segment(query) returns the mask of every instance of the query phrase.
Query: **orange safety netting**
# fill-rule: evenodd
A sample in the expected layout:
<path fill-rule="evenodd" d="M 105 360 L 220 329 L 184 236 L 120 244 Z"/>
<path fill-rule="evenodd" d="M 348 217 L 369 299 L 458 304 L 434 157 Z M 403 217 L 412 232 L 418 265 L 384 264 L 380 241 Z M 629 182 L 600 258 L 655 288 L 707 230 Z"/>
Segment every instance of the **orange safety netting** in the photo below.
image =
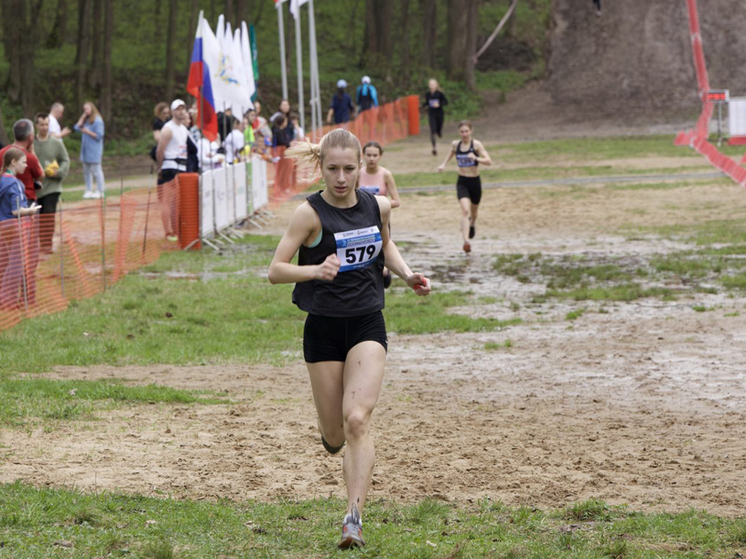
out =
<path fill-rule="evenodd" d="M 59 206 L 56 214 L 37 215 L 0 222 L 0 331 L 10 328 L 23 319 L 64 310 L 70 301 L 93 296 L 107 289 L 127 274 L 155 261 L 164 250 L 200 248 L 200 192 L 198 175 L 184 173 L 165 185 L 132 190 L 107 199 L 81 202 L 73 206 Z M 410 96 L 361 113 L 356 119 L 342 126 L 357 136 L 362 144 L 374 140 L 384 145 L 419 132 L 418 98 Z M 284 148 L 277 148 L 273 154 L 266 154 L 269 195 L 273 203 L 279 203 L 308 188 L 315 180 L 309 180 L 311 169 L 296 169 L 294 162 L 284 157 Z M 327 126 L 309 133 L 311 142 L 318 142 L 325 133 L 340 126 Z M 173 234 L 178 240 L 167 240 Z M 208 237 L 212 232 L 202 231 Z"/>
<path fill-rule="evenodd" d="M 116 198 L 78 203 L 73 207 L 60 207 L 57 213 L 24 217 L 0 222 L 0 331 L 11 327 L 23 319 L 64 310 L 70 301 L 93 296 L 108 288 L 130 272 L 155 261 L 163 250 L 181 248 L 179 243 L 166 241 L 166 229 L 172 216 L 180 214 L 179 207 L 181 197 L 179 181 L 175 180 L 162 186 L 129 191 Z"/>
<path fill-rule="evenodd" d="M 419 124 L 418 96 L 409 96 L 362 112 L 353 120 L 341 125 L 330 125 L 311 131 L 307 136 L 311 142 L 318 143 L 325 134 L 336 128 L 345 128 L 356 136 L 362 145 L 374 140 L 383 146 L 408 137 L 412 133 L 419 134 Z M 285 147 L 275 148 L 275 159 L 280 158 L 272 165 L 268 165 L 268 184 L 273 185 L 269 195 L 273 204 L 278 204 L 307 189 L 319 179 L 309 180 L 313 170 L 302 167 L 298 169 L 293 161 L 284 158 Z"/>

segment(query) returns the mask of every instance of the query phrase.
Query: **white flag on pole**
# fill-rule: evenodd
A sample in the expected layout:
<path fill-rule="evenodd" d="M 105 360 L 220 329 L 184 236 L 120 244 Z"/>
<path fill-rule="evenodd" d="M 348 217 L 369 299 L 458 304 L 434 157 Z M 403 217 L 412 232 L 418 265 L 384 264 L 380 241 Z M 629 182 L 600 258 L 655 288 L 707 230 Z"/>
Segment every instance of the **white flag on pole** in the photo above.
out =
<path fill-rule="evenodd" d="M 236 57 L 232 52 L 233 48 L 224 50 L 206 20 L 204 18 L 201 23 L 202 27 L 203 57 L 209 68 L 212 88 L 216 111 L 224 111 L 230 107 L 238 118 L 242 115 L 242 107 L 250 107 L 250 101 L 245 84 L 245 75 L 241 71 L 241 67 L 233 62 Z"/>
<path fill-rule="evenodd" d="M 293 15 L 295 18 L 299 17 L 299 13 L 300 7 L 301 6 L 309 1 L 307 0 L 290 0 L 290 11 Z"/>

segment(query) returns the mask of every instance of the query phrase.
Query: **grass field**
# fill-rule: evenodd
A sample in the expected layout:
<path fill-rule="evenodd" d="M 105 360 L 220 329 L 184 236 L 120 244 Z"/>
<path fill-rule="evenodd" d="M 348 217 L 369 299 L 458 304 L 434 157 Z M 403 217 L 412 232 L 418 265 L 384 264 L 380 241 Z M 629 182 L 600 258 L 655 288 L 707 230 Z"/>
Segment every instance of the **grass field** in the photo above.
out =
<path fill-rule="evenodd" d="M 690 380 L 660 356 L 685 353 L 687 368 L 737 359 L 741 309 L 746 306 L 746 214 L 727 180 L 696 180 L 487 191 L 477 253 L 467 258 L 448 247 L 456 237 L 456 207 L 450 195 L 405 195 L 397 227 L 406 257 L 436 280 L 436 290 L 429 299 L 414 298 L 398 279 L 387 294 L 386 322 L 391 339 L 393 368 L 381 412 L 395 408 L 377 428 L 383 435 L 407 419 L 397 449 L 381 448 L 380 467 L 388 472 L 408 455 L 426 462 L 400 466 L 416 498 L 401 498 L 378 487 L 365 512 L 366 549 L 355 551 L 357 557 L 457 559 L 476 558 L 737 558 L 746 555 L 746 519 L 734 504 L 719 510 L 727 495 L 707 501 L 719 489 L 741 503 L 737 481 L 743 449 L 737 427 L 742 410 L 686 400 Z M 37 438 L 68 444 L 108 429 L 126 439 L 131 427 L 123 418 L 146 417 L 147 429 L 169 434 L 186 415 L 195 418 L 194 435 L 180 443 L 185 457 L 208 426 L 199 423 L 215 415 L 218 438 L 255 436 L 242 423 L 235 432 L 228 421 L 244 415 L 271 423 L 290 416 L 304 425 L 303 394 L 264 394 L 262 385 L 210 385 L 209 376 L 227 366 L 271 376 L 298 366 L 304 316 L 290 302 L 291 286 L 271 286 L 265 277 L 287 209 L 265 235 L 249 235 L 225 252 L 169 253 L 95 298 L 75 302 L 63 313 L 29 320 L 0 335 L 0 464 L 23 474 L 0 483 L 0 557 L 19 558 L 270 558 L 338 557 L 335 544 L 343 507 L 337 485 L 291 496 L 254 499 L 188 497 L 152 482 L 150 491 L 120 492 L 116 483 L 45 483 L 32 466 L 49 454 L 48 467 L 64 469 L 71 451 L 26 451 Z M 698 167 L 628 166 L 628 158 L 692 156 L 656 136 L 489 146 L 493 158 L 517 163 L 544 159 L 546 166 L 483 173 L 485 182 L 628 174 L 682 174 Z M 665 400 L 634 400 L 652 381 L 637 360 L 626 370 L 623 356 L 639 348 L 674 380 L 660 388 Z M 414 488 L 426 474 L 431 485 L 504 478 L 506 489 L 453 497 Z M 155 382 L 123 371 L 164 367 L 204 370 L 205 383 Z M 452 176 L 433 173 L 396 174 L 400 186 L 452 184 Z M 461 466 L 479 454 L 516 459 L 489 472 Z M 283 471 L 299 449 L 277 444 L 268 470 Z M 582 471 L 524 477 L 524 469 L 552 470 L 550 458 L 563 447 L 559 462 Z M 709 381 L 738 399 L 738 375 L 726 372 Z M 586 394 L 583 387 L 606 374 L 606 363 L 622 380 Z M 442 461 L 422 450 L 428 436 L 450 449 Z M 626 438 L 641 444 L 621 457 L 605 454 Z M 465 424 L 470 415 L 504 425 L 506 431 L 492 432 L 483 424 Z M 115 366 L 111 378 L 81 377 L 80 371 L 96 371 L 103 366 Z M 90 471 L 98 471 L 96 448 L 79 457 Z M 623 159 L 622 167 L 588 166 L 588 161 Z M 455 439 L 427 435 L 440 421 Z M 165 441 L 137 451 L 155 455 L 173 442 Z M 438 415 L 441 399 L 429 400 L 429 390 L 454 406 Z M 682 412 L 663 410 L 677 396 L 684 401 Z M 674 425 L 691 430 L 665 442 Z M 624 383 L 644 377 L 623 399 Z M 521 388 L 534 370 L 541 371 L 535 384 Z M 237 446 L 253 459 L 264 451 Z M 538 443 L 537 455 L 520 455 Z M 438 237 L 428 234 L 436 225 L 444 232 Z M 702 463 L 714 468 L 697 474 Z"/>

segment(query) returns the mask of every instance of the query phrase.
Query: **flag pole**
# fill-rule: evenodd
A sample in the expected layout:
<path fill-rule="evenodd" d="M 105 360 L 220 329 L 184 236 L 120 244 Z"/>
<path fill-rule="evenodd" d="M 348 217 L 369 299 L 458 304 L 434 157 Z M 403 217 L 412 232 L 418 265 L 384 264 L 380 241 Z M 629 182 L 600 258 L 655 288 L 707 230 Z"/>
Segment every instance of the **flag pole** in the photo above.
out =
<path fill-rule="evenodd" d="M 305 129 L 304 92 L 303 75 L 302 52 L 301 24 L 300 19 L 300 6 L 296 6 L 297 10 L 295 21 L 296 47 L 296 60 L 298 80 L 298 104 L 300 120 L 300 126 Z"/>
<path fill-rule="evenodd" d="M 282 85 L 283 98 L 288 99 L 287 71 L 286 64 L 285 41 L 284 32 L 283 7 L 282 9 L 283 1 L 281 1 L 276 3 L 276 9 L 278 17 L 279 42 L 280 50 Z"/>
<path fill-rule="evenodd" d="M 321 105 L 318 59 L 317 43 L 315 21 L 315 15 L 314 0 L 309 0 L 309 24 L 311 37 L 310 42 L 312 65 L 312 73 L 311 78 L 314 91 L 316 118 L 316 122 L 319 129 L 323 125 Z"/>

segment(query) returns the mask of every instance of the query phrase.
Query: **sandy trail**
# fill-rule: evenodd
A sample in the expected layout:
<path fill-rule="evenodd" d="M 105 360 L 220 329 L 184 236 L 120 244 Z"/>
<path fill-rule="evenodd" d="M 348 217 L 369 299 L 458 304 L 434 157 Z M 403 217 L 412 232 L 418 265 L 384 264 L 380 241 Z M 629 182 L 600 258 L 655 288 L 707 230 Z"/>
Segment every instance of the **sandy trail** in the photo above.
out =
<path fill-rule="evenodd" d="M 680 511 L 693 507 L 728 516 L 741 516 L 746 498 L 746 374 L 744 297 L 698 293 L 672 302 L 648 299 L 627 303 L 530 302 L 544 287 L 499 276 L 492 266 L 498 253 L 641 257 L 683 249 L 682 242 L 658 239 L 646 227 L 745 218 L 743 189 L 721 183 L 665 189 L 624 190 L 598 186 L 487 190 L 473 252 L 468 258 L 459 251 L 457 203 L 453 194 L 407 195 L 394 217 L 394 231 L 413 267 L 431 274 L 438 289 L 461 289 L 492 298 L 457 312 L 523 320 L 522 324 L 498 332 L 391 337 L 386 380 L 373 422 L 378 455 L 371 497 L 410 501 L 430 496 L 460 503 L 486 497 L 509 504 L 552 507 L 592 497 L 638 509 Z M 223 390 L 231 405 L 152 405 L 104 413 L 99 421 L 64 424 L 50 432 L 5 430 L 0 434 L 1 482 L 21 479 L 33 483 L 199 499 L 295 499 L 344 494 L 339 457 L 328 457 L 319 443 L 306 371 L 300 359 L 300 339 L 296 358 L 286 367 L 229 364 L 218 367 L 122 367 L 60 368 L 50 375 L 57 378 L 121 378 L 137 384 L 157 383 L 181 388 Z M 284 205 L 266 233 L 280 234 L 295 203 Z M 564 319 L 567 311 L 587 307 L 587 313 L 573 322 Z M 707 305 L 711 312 L 694 312 L 693 304 Z"/>

